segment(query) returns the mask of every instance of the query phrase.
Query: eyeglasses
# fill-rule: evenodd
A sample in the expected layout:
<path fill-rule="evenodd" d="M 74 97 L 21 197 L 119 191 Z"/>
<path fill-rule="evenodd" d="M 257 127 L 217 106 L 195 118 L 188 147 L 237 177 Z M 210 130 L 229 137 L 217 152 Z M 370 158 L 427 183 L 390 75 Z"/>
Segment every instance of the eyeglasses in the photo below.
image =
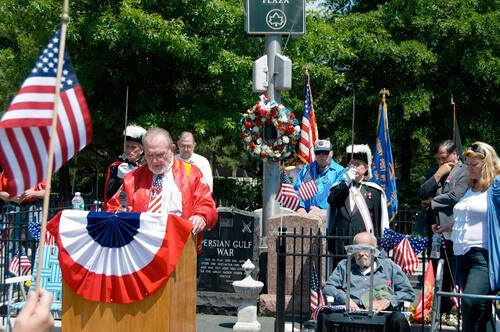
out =
<path fill-rule="evenodd" d="M 486 156 L 486 151 L 483 149 L 477 144 L 473 144 L 470 148 L 469 150 L 473 151 L 474 152 L 482 154 L 484 156 Z"/>

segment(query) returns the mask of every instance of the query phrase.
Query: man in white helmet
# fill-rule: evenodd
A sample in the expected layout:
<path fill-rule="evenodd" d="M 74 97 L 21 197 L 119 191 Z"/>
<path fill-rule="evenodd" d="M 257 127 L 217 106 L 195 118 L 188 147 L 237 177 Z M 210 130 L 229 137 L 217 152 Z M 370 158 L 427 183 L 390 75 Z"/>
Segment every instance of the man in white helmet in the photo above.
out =
<path fill-rule="evenodd" d="M 348 164 L 347 169 L 347 174 L 344 179 L 331 188 L 328 200 L 330 211 L 328 223 L 328 227 L 329 235 L 340 236 L 347 236 L 352 239 L 353 236 L 361 232 L 367 232 L 372 234 L 377 237 L 382 235 L 384 228 L 389 228 L 388 214 L 385 194 L 382 188 L 376 184 L 369 181 L 371 178 L 371 151 L 368 145 L 355 145 L 346 147 Z M 351 244 L 338 240 L 337 247 L 339 253 L 343 253 L 344 245 Z M 335 253 L 335 247 L 330 246 L 329 250 Z"/>
<path fill-rule="evenodd" d="M 123 181 L 124 176 L 129 172 L 146 163 L 143 153 L 144 151 L 142 143 L 142 138 L 146 131 L 144 128 L 136 125 L 130 125 L 126 127 L 125 134 L 126 138 L 125 143 L 125 150 L 123 154 L 119 156 L 119 160 L 114 162 L 109 166 L 105 184 L 105 188 L 104 205 L 106 205 L 108 200 L 118 191 Z"/>

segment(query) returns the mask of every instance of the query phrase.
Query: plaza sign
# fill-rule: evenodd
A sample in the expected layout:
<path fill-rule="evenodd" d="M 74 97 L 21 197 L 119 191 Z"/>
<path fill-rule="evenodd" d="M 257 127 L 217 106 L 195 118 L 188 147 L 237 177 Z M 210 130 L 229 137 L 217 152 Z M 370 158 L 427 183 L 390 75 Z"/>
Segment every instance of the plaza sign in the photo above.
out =
<path fill-rule="evenodd" d="M 249 35 L 295 35 L 302 36 L 305 32 L 305 0 L 246 0 L 245 9 L 246 14 L 245 21 L 245 32 Z"/>

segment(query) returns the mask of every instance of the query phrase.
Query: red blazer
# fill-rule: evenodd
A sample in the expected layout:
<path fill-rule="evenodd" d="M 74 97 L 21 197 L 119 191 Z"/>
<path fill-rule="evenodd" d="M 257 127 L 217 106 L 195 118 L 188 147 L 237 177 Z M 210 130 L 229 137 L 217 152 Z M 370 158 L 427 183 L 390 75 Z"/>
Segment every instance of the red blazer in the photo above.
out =
<path fill-rule="evenodd" d="M 207 224 L 206 228 L 210 229 L 214 227 L 218 218 L 218 213 L 208 185 L 199 169 L 195 166 L 173 157 L 173 165 L 172 169 L 174 180 L 182 196 L 182 203 L 183 217 L 187 219 L 194 215 L 202 216 Z M 131 212 L 146 212 L 151 194 L 151 187 L 153 178 L 153 174 L 146 165 L 128 173 L 123 180 L 122 190 L 126 192 L 128 196 L 127 202 L 129 206 L 133 208 Z M 121 204 L 119 197 L 120 189 L 107 203 L 107 211 L 111 212 L 115 212 Z M 198 233 L 198 252 L 201 252 L 202 233 Z"/>

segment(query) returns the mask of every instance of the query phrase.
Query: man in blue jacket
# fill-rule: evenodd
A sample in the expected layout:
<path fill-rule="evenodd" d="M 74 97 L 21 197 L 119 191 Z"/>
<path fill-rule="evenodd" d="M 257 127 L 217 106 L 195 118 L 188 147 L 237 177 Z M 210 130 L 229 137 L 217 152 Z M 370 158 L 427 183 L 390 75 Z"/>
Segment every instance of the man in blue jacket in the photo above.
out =
<path fill-rule="evenodd" d="M 309 212 L 314 209 L 327 209 L 328 205 L 327 199 L 328 199 L 330 189 L 333 185 L 346 177 L 346 172 L 344 168 L 331 159 L 333 155 L 331 142 L 328 140 L 319 140 L 315 142 L 314 150 L 315 154 L 315 161 L 304 166 L 304 167 L 300 173 L 294 188 L 298 192 L 300 200 L 300 206 L 297 212 L 304 213 Z M 301 192 L 306 186 L 301 189 L 299 188 L 303 185 L 310 184 L 310 181 L 314 181 L 317 187 L 317 191 L 314 196 L 308 199 L 303 199 L 301 193 Z"/>

